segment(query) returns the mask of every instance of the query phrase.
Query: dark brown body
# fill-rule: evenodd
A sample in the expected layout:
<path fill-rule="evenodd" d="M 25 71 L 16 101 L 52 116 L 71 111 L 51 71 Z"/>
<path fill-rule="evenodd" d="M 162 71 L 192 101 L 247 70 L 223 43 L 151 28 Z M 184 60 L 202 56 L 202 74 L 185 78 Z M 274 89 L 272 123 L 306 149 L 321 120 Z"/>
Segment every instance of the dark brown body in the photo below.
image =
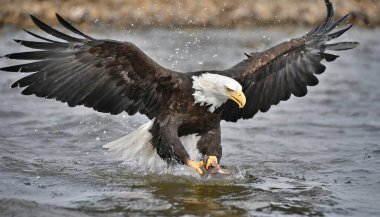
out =
<path fill-rule="evenodd" d="M 192 84 L 192 79 L 187 75 L 183 74 L 180 78 L 182 82 L 181 87 L 171 95 L 172 99 L 161 105 L 161 111 L 165 111 L 156 116 L 151 132 L 153 136 L 152 143 L 160 157 L 169 162 L 176 161 L 180 163 L 185 163 L 190 157 L 181 143 L 179 137 L 194 134 L 200 136 L 197 146 L 198 150 L 205 156 L 217 156 L 219 162 L 220 161 L 222 154 L 220 127 L 221 115 L 221 111 L 210 112 L 207 106 L 201 106 L 198 104 L 194 104 Z"/>

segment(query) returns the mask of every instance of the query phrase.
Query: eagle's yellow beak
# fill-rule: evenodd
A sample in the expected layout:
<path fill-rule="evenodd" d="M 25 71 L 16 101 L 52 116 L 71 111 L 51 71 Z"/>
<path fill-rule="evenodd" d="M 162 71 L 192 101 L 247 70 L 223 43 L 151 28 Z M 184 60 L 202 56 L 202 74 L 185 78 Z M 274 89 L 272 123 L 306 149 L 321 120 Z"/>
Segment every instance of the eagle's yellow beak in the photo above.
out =
<path fill-rule="evenodd" d="M 245 106 L 246 102 L 246 98 L 243 92 L 241 91 L 227 91 L 227 96 L 232 100 L 238 104 L 239 108 L 243 108 Z"/>

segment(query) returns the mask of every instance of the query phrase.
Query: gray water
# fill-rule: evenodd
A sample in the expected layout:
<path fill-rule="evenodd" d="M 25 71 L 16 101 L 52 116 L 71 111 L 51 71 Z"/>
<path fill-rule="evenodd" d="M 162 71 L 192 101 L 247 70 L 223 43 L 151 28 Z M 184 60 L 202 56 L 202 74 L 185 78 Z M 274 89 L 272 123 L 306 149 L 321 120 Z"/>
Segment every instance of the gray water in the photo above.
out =
<path fill-rule="evenodd" d="M 125 135 L 148 120 L 143 116 L 111 115 L 101 114 L 84 107 L 70 108 L 59 102 L 21 95 L 19 89 L 9 89 L 10 85 L 23 75 L 1 72 L 0 80 L 0 216 L 213 216 L 380 216 L 380 210 L 380 50 L 380 30 L 355 29 L 344 36 L 343 40 L 358 40 L 362 44 L 355 50 L 342 53 L 342 57 L 335 62 L 328 64 L 328 70 L 320 77 L 320 85 L 309 89 L 308 96 L 301 98 L 293 98 L 274 107 L 268 113 L 259 113 L 254 119 L 232 123 L 222 123 L 223 164 L 238 169 L 237 174 L 227 178 L 201 177 L 187 168 L 179 166 L 149 173 L 119 161 L 101 149 L 102 145 Z M 306 31 L 298 29 L 292 30 L 261 28 L 242 30 L 160 30 L 120 31 L 95 35 L 99 38 L 109 38 L 132 41 L 164 66 L 182 71 L 191 71 L 203 69 L 223 69 L 231 66 L 244 58 L 243 52 L 257 51 Z M 0 30 L 0 55 L 25 49 L 12 42 L 12 38 L 31 38 L 23 33 L 9 27 Z M 9 65 L 15 61 L 0 59 L 0 66 Z"/>

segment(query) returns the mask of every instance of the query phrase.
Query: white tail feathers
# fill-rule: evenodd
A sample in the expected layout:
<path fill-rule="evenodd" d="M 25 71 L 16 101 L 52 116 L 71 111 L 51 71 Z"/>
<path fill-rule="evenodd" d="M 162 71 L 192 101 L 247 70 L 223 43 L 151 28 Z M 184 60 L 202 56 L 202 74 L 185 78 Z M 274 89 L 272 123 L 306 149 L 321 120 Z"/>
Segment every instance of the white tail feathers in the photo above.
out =
<path fill-rule="evenodd" d="M 152 128 L 153 120 L 144 124 L 137 129 L 131 133 L 115 141 L 108 143 L 102 147 L 112 152 L 122 160 L 129 163 L 134 163 L 143 168 L 150 170 L 154 170 L 158 167 L 166 166 L 166 162 L 161 159 L 154 148 L 151 144 L 152 134 L 148 131 Z"/>
<path fill-rule="evenodd" d="M 149 131 L 153 125 L 154 119 L 144 124 L 137 129 L 131 133 L 119 139 L 104 145 L 103 144 L 103 148 L 107 149 L 117 156 L 123 161 L 127 163 L 131 163 L 136 164 L 143 169 L 152 171 L 156 171 L 158 169 L 167 167 L 167 163 L 159 157 L 156 150 L 151 143 L 152 135 Z M 197 148 L 196 150 L 196 145 L 200 137 L 195 135 L 191 135 L 180 137 L 180 140 L 188 153 L 189 153 L 190 158 L 195 160 L 202 158 Z"/>

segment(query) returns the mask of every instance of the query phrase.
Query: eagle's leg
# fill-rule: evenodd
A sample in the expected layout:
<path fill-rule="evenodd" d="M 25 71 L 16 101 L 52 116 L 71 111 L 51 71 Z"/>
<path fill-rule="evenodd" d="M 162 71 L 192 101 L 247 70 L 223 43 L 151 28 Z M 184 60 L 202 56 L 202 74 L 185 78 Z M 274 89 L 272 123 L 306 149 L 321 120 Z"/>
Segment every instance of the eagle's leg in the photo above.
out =
<path fill-rule="evenodd" d="M 216 168 L 216 172 L 218 170 L 220 161 L 222 156 L 222 151 L 220 134 L 220 130 L 219 126 L 201 136 L 200 140 L 198 141 L 197 146 L 198 150 L 204 155 L 204 165 L 206 170 L 208 170 L 212 168 Z"/>
<path fill-rule="evenodd" d="M 203 169 L 204 165 L 203 161 L 199 161 L 199 162 L 191 160 L 186 150 L 182 144 L 178 136 L 177 130 L 178 128 L 176 122 L 170 118 L 164 118 L 162 119 L 156 118 L 155 122 L 152 127 L 150 131 L 152 134 L 152 144 L 161 158 L 169 163 L 175 161 L 179 162 L 178 163 L 187 165 L 194 169 L 201 175 L 203 174 Z"/>

